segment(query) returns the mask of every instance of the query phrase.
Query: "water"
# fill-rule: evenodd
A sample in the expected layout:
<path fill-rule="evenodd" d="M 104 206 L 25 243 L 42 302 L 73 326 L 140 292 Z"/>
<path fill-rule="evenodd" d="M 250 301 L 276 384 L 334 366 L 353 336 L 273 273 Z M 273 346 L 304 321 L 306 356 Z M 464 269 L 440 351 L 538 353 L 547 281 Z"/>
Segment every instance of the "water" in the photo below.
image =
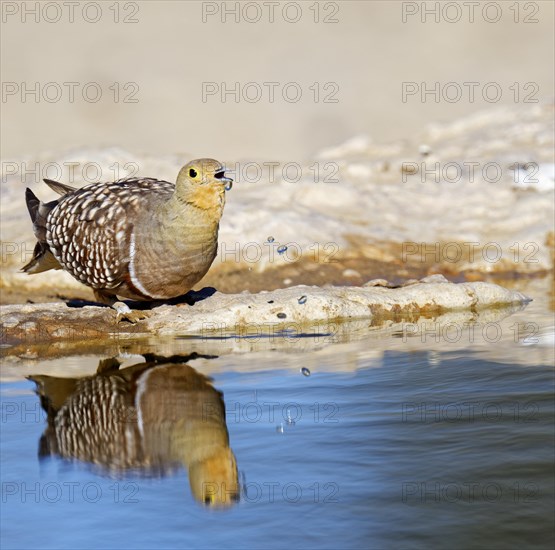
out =
<path fill-rule="evenodd" d="M 31 374 L 49 390 L 52 408 L 63 396 L 80 394 L 66 381 L 39 378 L 45 375 L 75 379 L 93 375 L 105 355 L 36 360 L 4 361 L 2 389 L 2 548 L 173 548 L 182 547 L 205 548 L 421 548 L 438 547 L 471 548 L 552 548 L 554 507 L 553 478 L 553 380 L 552 315 L 544 293 L 525 309 L 510 316 L 487 317 L 472 336 L 464 331 L 456 342 L 442 327 L 434 333 L 399 329 L 399 325 L 385 326 L 332 342 L 323 337 L 288 339 L 277 337 L 267 341 L 182 339 L 147 345 L 169 356 L 168 348 L 183 356 L 194 350 L 205 355 L 181 363 L 147 362 L 137 354 L 139 343 L 116 371 L 113 363 L 103 362 L 103 374 L 90 379 L 95 393 L 116 377 L 122 384 L 103 414 L 88 401 L 89 414 L 64 419 L 62 445 L 73 444 L 93 425 L 97 438 L 108 429 L 98 427 L 108 417 L 127 430 L 118 447 L 113 440 L 79 446 L 83 461 L 47 456 L 58 440 L 43 436 L 48 424 L 32 381 L 23 378 Z M 191 468 L 192 457 L 209 448 L 223 457 L 209 474 Z M 198 479 L 219 479 L 219 483 L 205 486 L 212 492 L 214 506 L 207 505 L 190 486 L 188 470 Z M 235 504 L 230 497 L 234 480 L 241 484 L 241 501 Z M 219 415 L 219 391 L 223 392 L 226 414 L 225 424 Z M 498 342 L 492 332 L 496 326 L 501 332 Z M 127 459 L 129 468 L 113 466 Z M 224 484 L 230 494 L 217 494 Z M 231 471 L 234 455 L 238 472 Z M 139 400 L 127 399 L 141 391 Z M 221 496 L 227 507 L 217 507 Z M 528 333 L 537 330 L 537 340 Z"/>

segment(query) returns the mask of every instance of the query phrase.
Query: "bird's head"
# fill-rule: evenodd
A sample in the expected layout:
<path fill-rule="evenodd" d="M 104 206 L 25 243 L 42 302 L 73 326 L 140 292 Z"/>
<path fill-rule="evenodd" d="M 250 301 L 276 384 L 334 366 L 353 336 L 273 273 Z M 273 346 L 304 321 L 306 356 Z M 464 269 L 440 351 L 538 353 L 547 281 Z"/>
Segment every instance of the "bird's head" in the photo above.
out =
<path fill-rule="evenodd" d="M 180 169 L 176 183 L 176 197 L 180 202 L 189 204 L 201 210 L 211 212 L 214 219 L 219 219 L 222 213 L 225 202 L 225 191 L 231 189 L 233 179 L 225 176 L 225 168 L 223 164 L 213 159 L 204 158 L 191 161 Z"/>
<path fill-rule="evenodd" d="M 178 175 L 177 182 L 177 186 L 184 185 L 189 187 L 204 186 L 222 186 L 227 189 L 231 188 L 232 179 L 225 176 L 225 168 L 222 163 L 213 159 L 205 158 L 193 160 L 182 167 Z"/>
<path fill-rule="evenodd" d="M 229 447 L 220 447 L 212 454 L 189 466 L 189 480 L 193 496 L 198 501 L 208 507 L 223 508 L 232 506 L 240 500 L 241 489 L 238 477 L 238 471 L 235 456 Z"/>

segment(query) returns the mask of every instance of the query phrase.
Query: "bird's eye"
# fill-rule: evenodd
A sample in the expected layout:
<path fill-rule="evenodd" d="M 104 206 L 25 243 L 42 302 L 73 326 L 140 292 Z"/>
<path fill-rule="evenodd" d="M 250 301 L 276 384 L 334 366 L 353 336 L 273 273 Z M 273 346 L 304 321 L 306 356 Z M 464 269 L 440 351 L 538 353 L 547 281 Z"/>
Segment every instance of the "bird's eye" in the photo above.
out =
<path fill-rule="evenodd" d="M 189 171 L 189 175 L 191 178 L 195 178 L 197 175 L 197 171 L 192 168 Z"/>

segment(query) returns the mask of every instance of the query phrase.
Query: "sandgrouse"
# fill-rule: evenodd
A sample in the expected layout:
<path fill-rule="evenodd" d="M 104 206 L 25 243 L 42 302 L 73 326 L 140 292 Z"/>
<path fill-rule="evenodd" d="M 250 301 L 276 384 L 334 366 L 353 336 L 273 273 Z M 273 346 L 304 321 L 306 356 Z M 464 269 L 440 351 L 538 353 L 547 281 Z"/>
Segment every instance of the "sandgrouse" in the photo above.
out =
<path fill-rule="evenodd" d="M 94 183 L 78 189 L 50 180 L 43 180 L 62 198 L 43 204 L 30 189 L 26 189 L 26 200 L 37 242 L 31 261 L 22 270 L 31 274 L 54 269 L 64 269 L 81 282 L 91 287 L 98 301 L 112 306 L 118 312 L 117 320 L 126 319 L 134 323 L 145 315 L 132 309 L 117 300 L 117 296 L 140 300 L 163 300 L 177 297 L 186 293 L 206 274 L 216 255 L 219 224 L 225 203 L 225 190 L 231 188 L 232 180 L 225 176 L 223 164 L 213 159 L 200 159 L 189 162 L 181 169 L 175 183 L 149 178 L 130 178 L 108 183 Z"/>
<path fill-rule="evenodd" d="M 225 420 L 225 406 L 222 393 L 213 387 L 209 379 L 184 362 L 186 357 L 163 358 L 145 354 L 146 361 L 121 369 L 117 359 L 108 359 L 101 361 L 96 375 L 83 378 L 60 378 L 42 375 L 30 377 L 36 384 L 41 403 L 48 416 L 48 426 L 40 442 L 40 457 L 57 455 L 67 460 L 75 459 L 97 466 L 101 472 L 120 477 L 130 470 L 136 475 L 160 477 L 172 474 L 180 465 L 188 468 L 190 485 L 194 497 L 203 504 L 214 507 L 231 506 L 240 499 L 240 490 L 236 459 L 229 445 L 229 436 Z"/>

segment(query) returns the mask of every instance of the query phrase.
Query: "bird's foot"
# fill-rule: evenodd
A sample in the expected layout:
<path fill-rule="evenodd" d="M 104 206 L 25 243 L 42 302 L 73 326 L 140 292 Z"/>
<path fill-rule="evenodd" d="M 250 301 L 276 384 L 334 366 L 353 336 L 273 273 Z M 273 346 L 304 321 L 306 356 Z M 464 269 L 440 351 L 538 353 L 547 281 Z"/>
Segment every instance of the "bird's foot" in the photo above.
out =
<path fill-rule="evenodd" d="M 148 313 L 138 310 L 131 310 L 125 303 L 121 302 L 116 302 L 111 306 L 117 313 L 116 320 L 116 324 L 124 320 L 129 322 L 133 324 L 141 320 L 143 320 L 149 317 Z"/>

